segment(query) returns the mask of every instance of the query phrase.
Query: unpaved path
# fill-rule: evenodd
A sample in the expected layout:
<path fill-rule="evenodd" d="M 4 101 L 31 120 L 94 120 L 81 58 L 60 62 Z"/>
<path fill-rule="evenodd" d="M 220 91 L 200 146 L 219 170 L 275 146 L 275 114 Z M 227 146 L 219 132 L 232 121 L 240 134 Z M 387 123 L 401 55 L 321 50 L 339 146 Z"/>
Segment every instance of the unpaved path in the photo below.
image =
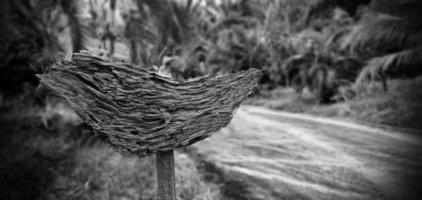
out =
<path fill-rule="evenodd" d="M 401 133 L 379 129 L 331 119 L 317 118 L 304 115 L 271 111 L 263 108 L 248 106 L 243 106 L 237 112 L 230 125 L 208 139 L 194 145 L 195 155 L 204 162 L 211 163 L 219 172 L 225 181 L 230 180 L 224 187 L 233 187 L 229 184 L 241 185 L 241 189 L 234 187 L 232 193 L 239 192 L 238 197 L 233 199 L 388 199 L 418 199 L 422 194 L 422 138 L 415 134 Z"/>

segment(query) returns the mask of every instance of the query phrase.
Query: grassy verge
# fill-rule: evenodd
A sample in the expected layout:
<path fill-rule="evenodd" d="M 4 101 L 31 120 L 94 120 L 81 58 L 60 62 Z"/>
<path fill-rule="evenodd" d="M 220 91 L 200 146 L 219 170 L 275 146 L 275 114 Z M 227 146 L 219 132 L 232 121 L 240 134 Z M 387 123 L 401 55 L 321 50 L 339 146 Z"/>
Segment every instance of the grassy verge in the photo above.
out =
<path fill-rule="evenodd" d="M 410 128 L 422 130 L 422 77 L 409 80 L 391 80 L 388 82 L 389 88 L 388 92 L 383 91 L 380 85 L 368 85 L 359 89 L 356 96 L 352 99 L 328 105 L 316 105 L 313 100 L 305 95 L 300 95 L 294 92 L 294 90 L 289 88 L 280 88 L 264 93 L 259 96 L 249 99 L 247 103 L 253 105 L 264 106 L 273 109 L 299 113 L 304 113 L 321 116 L 339 118 L 377 124 L 393 126 L 403 128 Z"/>
<path fill-rule="evenodd" d="M 141 200 L 155 199 L 156 180 L 155 175 L 155 156 L 141 158 L 123 156 L 115 151 L 98 139 L 80 135 L 92 133 L 89 131 L 69 126 L 64 123 L 53 123 L 56 127 L 45 128 L 39 115 L 44 109 L 27 106 L 32 103 L 18 103 L 22 100 L 4 101 L 0 107 L 0 155 L 2 159 L 0 163 L 0 196 L 5 199 L 132 199 Z M 221 199 L 219 187 L 212 183 L 207 182 L 197 169 L 195 162 L 184 153 L 176 152 L 176 167 L 177 197 L 181 200 L 208 200 Z M 54 118 L 51 120 L 63 120 L 63 118 Z"/>

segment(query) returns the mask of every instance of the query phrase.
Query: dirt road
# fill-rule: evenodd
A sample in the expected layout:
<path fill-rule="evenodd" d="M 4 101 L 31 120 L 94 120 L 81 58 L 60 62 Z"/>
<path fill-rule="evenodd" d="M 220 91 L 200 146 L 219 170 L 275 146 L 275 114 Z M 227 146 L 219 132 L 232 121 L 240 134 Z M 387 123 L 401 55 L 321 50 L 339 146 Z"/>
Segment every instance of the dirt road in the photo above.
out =
<path fill-rule="evenodd" d="M 195 156 L 213 167 L 204 167 L 208 174 L 218 170 L 220 179 L 224 179 L 225 194 L 232 199 L 391 199 L 418 199 L 422 194 L 422 138 L 415 134 L 401 133 L 383 130 L 341 121 L 311 117 L 302 115 L 271 111 L 263 108 L 244 106 L 237 111 L 230 125 L 208 139 L 194 145 Z"/>

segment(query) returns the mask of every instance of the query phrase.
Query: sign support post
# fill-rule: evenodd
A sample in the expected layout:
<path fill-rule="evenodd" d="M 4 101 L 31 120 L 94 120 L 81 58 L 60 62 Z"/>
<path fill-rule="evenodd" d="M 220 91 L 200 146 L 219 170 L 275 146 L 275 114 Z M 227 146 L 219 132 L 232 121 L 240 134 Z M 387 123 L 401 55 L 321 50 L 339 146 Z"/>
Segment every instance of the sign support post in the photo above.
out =
<path fill-rule="evenodd" d="M 156 153 L 156 170 L 158 186 L 157 191 L 157 200 L 176 200 L 175 179 L 174 156 L 174 152 L 175 151 L 172 150 L 168 151 L 160 151 Z"/>

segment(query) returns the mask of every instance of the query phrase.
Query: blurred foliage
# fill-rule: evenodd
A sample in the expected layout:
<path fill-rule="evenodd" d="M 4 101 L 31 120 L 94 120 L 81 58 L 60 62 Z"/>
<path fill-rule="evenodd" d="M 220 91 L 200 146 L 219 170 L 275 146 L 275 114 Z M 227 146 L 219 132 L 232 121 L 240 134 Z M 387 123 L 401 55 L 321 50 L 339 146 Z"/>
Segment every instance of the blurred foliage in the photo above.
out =
<path fill-rule="evenodd" d="M 77 8 L 74 1 L 55 0 L 39 1 L 25 0 L 13 1 L 1 1 L 1 10 L 0 20 L 2 24 L 0 31 L 2 35 L 0 39 L 0 57 L 2 61 L 0 65 L 1 76 L 0 81 L 0 86 L 2 91 L 11 92 L 19 92 L 24 82 L 38 83 L 34 74 L 45 71 L 57 58 L 64 57 L 69 57 L 73 51 L 78 51 L 83 48 L 82 43 L 83 41 L 82 28 L 77 17 Z"/>
<path fill-rule="evenodd" d="M 41 109 L 33 106 L 25 100 L 16 100 L 12 102 L 5 102 L 0 108 L 0 127 L 2 131 L 2 136 L 0 154 L 2 161 L 0 165 L 0 194 L 3 199 L 46 199 L 50 200 L 63 199 L 155 199 L 156 182 L 155 169 L 155 158 L 152 156 L 140 158 L 135 156 L 125 156 L 114 151 L 111 146 L 107 145 L 100 140 L 88 129 L 77 126 L 63 114 L 72 114 L 62 109 L 69 109 L 62 106 L 60 102 L 53 103 L 51 108 Z M 215 200 L 222 199 L 219 185 L 208 182 L 197 167 L 195 161 L 185 154 L 177 152 L 175 156 L 176 164 L 176 174 L 177 200 Z M 45 117 L 52 114 L 60 114 L 54 119 L 49 119 L 57 124 L 50 124 L 47 130 L 43 127 Z M 20 110 L 3 110 L 16 106 Z"/>
<path fill-rule="evenodd" d="M 267 97 L 261 103 L 273 108 L 330 116 L 352 116 L 370 122 L 420 128 L 420 95 L 421 77 L 415 82 L 398 83 L 387 78 L 411 78 L 422 74 L 422 3 L 417 0 L 198 0 L 5 0 L 0 2 L 0 111 L 7 113 L 16 112 L 18 116 L 38 115 L 29 119 L 0 119 L 3 135 L 0 144 L 5 150 L 0 152 L 5 161 L 0 164 L 4 176 L 0 176 L 3 196 L 10 199 L 32 199 L 36 197 L 43 199 L 117 199 L 152 199 L 154 191 L 153 168 L 153 159 L 124 158 L 86 135 L 93 135 L 79 125 L 73 115 L 63 115 L 64 106 L 61 101 L 45 98 L 46 91 L 35 87 L 39 83 L 34 74 L 45 72 L 58 59 L 70 59 L 74 51 L 89 50 L 117 61 L 129 62 L 181 81 L 200 76 L 235 72 L 253 67 L 260 69 L 264 72 L 256 98 Z M 178 154 L 178 199 L 220 199 L 219 186 L 205 182 L 190 159 Z M 45 109 L 34 114 L 27 106 L 33 106 L 33 95 L 46 102 Z M 344 99 L 345 103 L 316 107 L 313 102 L 326 103 Z M 17 99 L 10 103 L 5 97 L 10 94 L 19 94 Z M 381 81 L 384 90 L 390 89 L 389 93 L 384 93 L 377 88 L 376 81 Z M 2 113 L 1 117 L 12 117 Z"/>
<path fill-rule="evenodd" d="M 261 89 L 270 89 L 279 86 L 292 86 L 300 93 L 306 88 L 315 94 L 317 102 L 330 102 L 339 92 L 341 87 L 353 87 L 368 81 L 381 80 L 385 83 L 387 77 L 410 77 L 420 74 L 420 45 L 422 40 L 420 19 L 421 3 L 415 0 L 398 1 L 386 0 L 298 0 L 224 0 L 216 1 L 194 0 L 136 0 L 126 1 L 104 0 L 49 0 L 40 2 L 35 0 L 2 1 L 2 34 L 0 56 L 6 61 L 1 64 L 3 86 L 11 82 L 16 85 L 29 80 L 36 82 L 32 74 L 45 71 L 56 58 L 70 59 L 72 52 L 87 49 L 116 60 L 123 60 L 153 70 L 181 81 L 208 74 L 214 75 L 239 71 L 253 67 L 262 69 L 264 73 L 261 82 Z M 8 76 L 16 72 L 20 75 Z"/>

